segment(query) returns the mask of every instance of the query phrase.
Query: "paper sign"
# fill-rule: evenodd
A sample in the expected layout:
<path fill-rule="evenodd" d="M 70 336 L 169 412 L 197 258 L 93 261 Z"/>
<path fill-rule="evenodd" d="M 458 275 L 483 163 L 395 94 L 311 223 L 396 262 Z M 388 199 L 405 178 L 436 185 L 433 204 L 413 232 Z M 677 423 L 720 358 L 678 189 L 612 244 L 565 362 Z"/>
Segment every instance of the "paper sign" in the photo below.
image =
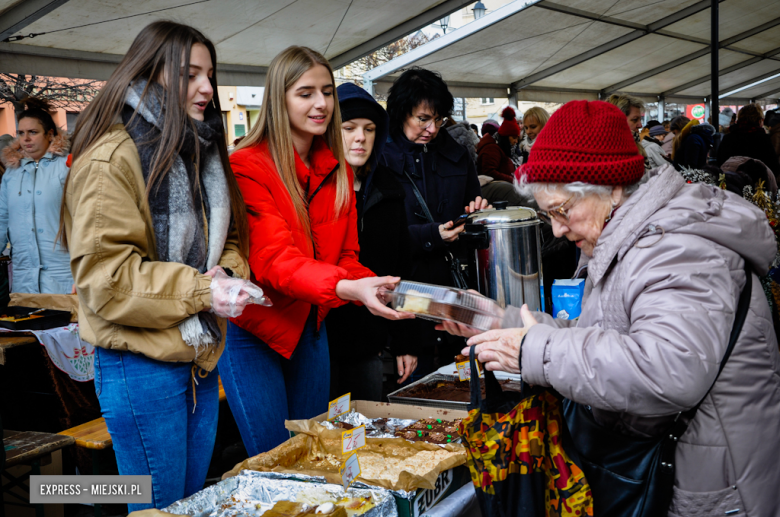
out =
<path fill-rule="evenodd" d="M 471 375 L 470 364 L 467 360 L 456 364 L 457 369 L 460 382 L 461 381 L 470 380 Z M 479 373 L 479 377 L 484 379 L 484 374 L 478 362 L 477 366 Z"/>
<path fill-rule="evenodd" d="M 342 431 L 342 454 L 348 454 L 365 446 L 366 444 L 365 425 L 360 426 L 349 430 Z"/>
<path fill-rule="evenodd" d="M 327 419 L 331 420 L 342 414 L 347 412 L 350 408 L 350 404 L 351 392 L 330 402 L 328 408 L 328 415 Z"/>
<path fill-rule="evenodd" d="M 361 473 L 360 466 L 357 454 L 353 453 L 345 462 L 340 472 L 341 474 L 343 487 L 346 490 L 349 486 Z"/>

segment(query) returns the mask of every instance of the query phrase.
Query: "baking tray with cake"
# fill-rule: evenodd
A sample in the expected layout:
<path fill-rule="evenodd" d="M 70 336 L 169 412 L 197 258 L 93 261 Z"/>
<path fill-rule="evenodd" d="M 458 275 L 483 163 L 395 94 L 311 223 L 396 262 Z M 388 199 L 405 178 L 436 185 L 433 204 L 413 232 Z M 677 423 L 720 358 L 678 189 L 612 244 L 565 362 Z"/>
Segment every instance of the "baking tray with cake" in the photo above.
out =
<path fill-rule="evenodd" d="M 470 381 L 460 381 L 457 375 L 445 375 L 438 373 L 433 373 L 390 394 L 388 394 L 389 403 L 431 407 L 455 410 L 467 410 L 470 402 Z M 507 379 L 498 381 L 503 390 L 514 391 L 521 391 L 522 383 L 516 380 Z M 485 393 L 484 379 L 480 379 L 483 397 Z"/>
<path fill-rule="evenodd" d="M 442 286 L 409 281 L 400 281 L 393 290 L 382 290 L 383 297 L 391 302 L 392 308 L 400 312 L 409 312 L 420 318 L 438 322 L 449 321 L 461 323 L 477 329 L 487 331 L 500 325 L 504 311 L 494 300 L 473 292 Z"/>
<path fill-rule="evenodd" d="M 0 310 L 0 327 L 15 331 L 42 330 L 68 326 L 70 322 L 71 313 L 66 311 L 44 309 L 16 306 L 10 306 Z"/>
<path fill-rule="evenodd" d="M 398 517 L 396 499 L 391 491 L 376 487 L 351 487 L 345 490 L 339 485 L 331 484 L 310 476 L 298 476 L 245 470 L 236 475 L 204 489 L 189 497 L 171 504 L 163 511 L 174 514 L 201 517 L 298 517 L 318 515 L 324 517 Z"/>

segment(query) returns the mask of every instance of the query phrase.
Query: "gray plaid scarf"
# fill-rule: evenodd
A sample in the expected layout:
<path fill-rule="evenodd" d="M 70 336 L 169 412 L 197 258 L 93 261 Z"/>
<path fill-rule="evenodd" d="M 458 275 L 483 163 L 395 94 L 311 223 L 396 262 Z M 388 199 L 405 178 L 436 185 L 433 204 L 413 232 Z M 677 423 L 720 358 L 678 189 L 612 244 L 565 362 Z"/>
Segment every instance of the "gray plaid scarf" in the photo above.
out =
<path fill-rule="evenodd" d="M 156 241 L 157 261 L 184 263 L 203 273 L 219 263 L 231 222 L 230 195 L 217 144 L 222 137 L 222 122 L 219 114 L 213 114 L 204 122 L 194 120 L 198 137 L 188 127 L 182 148 L 169 171 L 150 193 L 149 200 Z M 148 81 L 140 78 L 128 87 L 122 118 L 127 130 L 137 147 L 142 165 L 144 180 L 148 182 L 153 155 L 160 135 L 160 123 L 164 106 L 164 90 L 157 84 L 150 85 L 145 100 L 141 103 L 141 95 Z M 199 313 L 184 320 L 179 326 L 183 339 L 198 352 L 200 346 L 219 343 L 222 337 L 215 318 L 211 313 Z M 196 168 L 192 158 L 199 144 L 201 167 Z M 208 224 L 208 243 L 204 226 L 204 211 Z M 136 110 L 139 116 L 129 124 L 131 118 Z"/>

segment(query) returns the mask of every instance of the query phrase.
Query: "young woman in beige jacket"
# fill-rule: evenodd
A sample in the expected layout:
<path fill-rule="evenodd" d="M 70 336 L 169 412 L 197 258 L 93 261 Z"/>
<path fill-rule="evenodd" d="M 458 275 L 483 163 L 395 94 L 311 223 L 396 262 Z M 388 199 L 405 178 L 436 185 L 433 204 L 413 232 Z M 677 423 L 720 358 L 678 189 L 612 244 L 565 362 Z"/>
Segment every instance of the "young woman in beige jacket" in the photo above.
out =
<path fill-rule="evenodd" d="M 230 307 L 223 287 L 236 279 L 214 280 L 223 270 L 230 276 L 246 278 L 246 217 L 241 196 L 229 164 L 217 95 L 215 46 L 194 28 L 170 22 L 155 22 L 142 30 L 98 96 L 80 116 L 73 137 L 73 164 L 65 186 L 61 233 L 70 253 L 72 270 L 80 301 L 80 332 L 83 339 L 95 345 L 95 387 L 117 457 L 120 474 L 152 475 L 152 503 L 128 505 L 131 511 L 150 507 L 160 508 L 202 489 L 214 446 L 218 406 L 218 377 L 213 371 L 224 348 L 225 317 L 240 314 L 247 299 L 243 295 Z"/>

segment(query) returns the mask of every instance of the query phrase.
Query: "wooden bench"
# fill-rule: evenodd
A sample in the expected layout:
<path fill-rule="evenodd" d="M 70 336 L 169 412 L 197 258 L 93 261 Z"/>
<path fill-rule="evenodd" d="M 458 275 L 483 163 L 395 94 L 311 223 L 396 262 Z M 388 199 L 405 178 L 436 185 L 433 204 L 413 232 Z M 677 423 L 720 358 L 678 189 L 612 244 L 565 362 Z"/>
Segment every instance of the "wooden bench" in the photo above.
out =
<path fill-rule="evenodd" d="M 51 453 L 74 444 L 74 438 L 57 434 L 25 431 L 21 432 L 6 430 L 3 438 L 6 455 L 5 469 L 1 477 L 9 481 L 0 480 L 2 487 L 0 496 L 2 500 L 6 494 L 22 502 L 0 500 L 0 516 L 5 516 L 4 505 L 20 506 L 28 508 L 32 506 L 35 510 L 36 517 L 43 517 L 44 511 L 42 504 L 29 505 L 29 487 L 27 483 L 30 475 L 40 475 L 40 466 L 51 463 Z M 29 471 L 17 477 L 7 472 L 8 468 L 22 465 L 30 467 Z M 16 489 L 28 493 L 26 498 L 11 490 Z"/>
<path fill-rule="evenodd" d="M 103 417 L 97 419 L 66 430 L 59 433 L 61 435 L 74 437 L 76 446 L 94 450 L 102 450 L 112 446 L 112 440 Z M 93 471 L 97 467 L 93 466 Z"/>

